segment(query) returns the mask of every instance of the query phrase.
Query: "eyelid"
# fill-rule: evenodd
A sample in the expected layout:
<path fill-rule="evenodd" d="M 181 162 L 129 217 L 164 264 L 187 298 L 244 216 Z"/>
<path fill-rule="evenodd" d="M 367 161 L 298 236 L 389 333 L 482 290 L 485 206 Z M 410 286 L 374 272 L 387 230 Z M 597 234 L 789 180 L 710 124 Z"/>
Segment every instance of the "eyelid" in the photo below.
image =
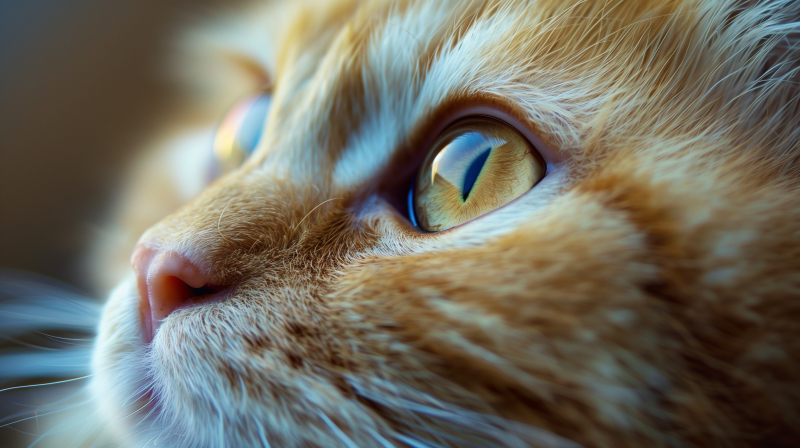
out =
<path fill-rule="evenodd" d="M 547 143 L 534 132 L 521 120 L 516 115 L 520 113 L 512 113 L 505 110 L 505 107 L 494 107 L 482 105 L 475 105 L 473 106 L 461 107 L 454 113 L 447 115 L 447 120 L 444 125 L 438 126 L 433 138 L 454 123 L 467 117 L 474 116 L 483 116 L 496 119 L 503 122 L 513 128 L 529 141 L 545 162 L 547 168 L 546 172 L 550 172 L 556 166 L 567 160 L 567 154 L 557 150 L 551 145 Z"/>

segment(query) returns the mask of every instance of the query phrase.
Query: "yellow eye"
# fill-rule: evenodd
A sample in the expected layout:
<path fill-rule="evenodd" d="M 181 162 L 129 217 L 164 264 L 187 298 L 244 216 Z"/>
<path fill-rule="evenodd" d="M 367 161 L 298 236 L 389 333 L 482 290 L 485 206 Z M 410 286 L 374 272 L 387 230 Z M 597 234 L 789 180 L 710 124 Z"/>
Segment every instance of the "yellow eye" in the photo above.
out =
<path fill-rule="evenodd" d="M 447 128 L 436 140 L 417 174 L 413 188 L 413 203 L 412 212 L 420 228 L 429 231 L 441 231 L 474 219 L 506 204 L 529 190 L 544 177 L 546 167 L 539 155 L 529 142 L 515 130 L 501 121 L 487 117 L 472 117 L 460 121 Z"/>
<path fill-rule="evenodd" d="M 267 94 L 258 94 L 246 98 L 237 103 L 225 116 L 217 129 L 214 140 L 214 152 L 221 172 L 225 173 L 236 168 L 255 150 L 261 137 L 271 102 L 271 96 Z"/>

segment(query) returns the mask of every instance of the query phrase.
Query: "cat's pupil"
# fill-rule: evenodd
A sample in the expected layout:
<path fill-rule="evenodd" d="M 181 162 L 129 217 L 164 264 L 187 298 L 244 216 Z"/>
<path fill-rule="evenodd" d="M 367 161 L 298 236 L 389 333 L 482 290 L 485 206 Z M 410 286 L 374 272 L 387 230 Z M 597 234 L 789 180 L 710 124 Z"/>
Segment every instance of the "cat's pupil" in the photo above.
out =
<path fill-rule="evenodd" d="M 466 201 L 485 163 L 489 156 L 492 148 L 488 147 L 474 159 L 469 167 L 465 176 L 464 185 L 462 191 L 462 199 Z"/>

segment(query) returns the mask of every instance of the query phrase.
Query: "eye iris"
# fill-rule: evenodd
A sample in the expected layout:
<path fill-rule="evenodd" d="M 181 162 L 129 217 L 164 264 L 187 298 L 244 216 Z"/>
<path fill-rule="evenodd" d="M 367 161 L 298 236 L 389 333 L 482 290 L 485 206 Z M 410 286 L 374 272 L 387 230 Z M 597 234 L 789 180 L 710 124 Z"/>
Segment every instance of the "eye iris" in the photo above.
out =
<path fill-rule="evenodd" d="M 218 162 L 221 166 L 223 172 L 236 168 L 248 156 L 255 150 L 261 137 L 271 101 L 270 94 L 260 94 L 246 98 L 235 105 L 226 115 L 217 129 L 214 142 L 214 151 Z"/>
<path fill-rule="evenodd" d="M 440 231 L 473 219 L 503 205 L 524 193 L 543 177 L 545 169 L 544 164 L 526 139 L 504 123 L 487 117 L 475 117 L 458 122 L 443 132 L 437 140 L 422 166 L 414 187 L 414 211 L 421 228 L 431 231 Z"/>
<path fill-rule="evenodd" d="M 249 108 L 241 122 L 240 128 L 237 134 L 237 143 L 242 150 L 249 155 L 254 151 L 257 146 L 264 129 L 264 122 L 271 102 L 269 95 L 260 95 L 250 103 Z"/>

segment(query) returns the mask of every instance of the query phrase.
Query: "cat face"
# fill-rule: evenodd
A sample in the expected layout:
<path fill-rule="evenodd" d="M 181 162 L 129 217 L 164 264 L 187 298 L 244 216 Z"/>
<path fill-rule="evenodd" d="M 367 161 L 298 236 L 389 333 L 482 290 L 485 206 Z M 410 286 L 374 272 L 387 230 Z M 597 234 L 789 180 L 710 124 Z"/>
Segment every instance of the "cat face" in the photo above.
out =
<path fill-rule="evenodd" d="M 95 356 L 95 393 L 102 412 L 127 444 L 157 441 L 178 446 L 610 446 L 783 442 L 797 408 L 797 386 L 798 326 L 798 175 L 797 30 L 798 5 L 782 2 L 540 2 L 335 2 L 275 5 L 256 10 L 238 26 L 260 30 L 247 38 L 248 61 L 270 77 L 271 102 L 255 151 L 241 166 L 142 235 L 133 257 L 134 274 L 114 291 L 105 309 Z M 520 150 L 536 174 L 530 180 L 498 162 L 500 144 L 493 144 L 473 190 L 490 199 L 461 218 L 436 195 L 425 196 L 414 188 L 446 132 L 491 134 Z M 443 227 L 413 221 L 423 196 L 444 209 Z M 491 183 L 485 171 L 500 166 Z"/>

